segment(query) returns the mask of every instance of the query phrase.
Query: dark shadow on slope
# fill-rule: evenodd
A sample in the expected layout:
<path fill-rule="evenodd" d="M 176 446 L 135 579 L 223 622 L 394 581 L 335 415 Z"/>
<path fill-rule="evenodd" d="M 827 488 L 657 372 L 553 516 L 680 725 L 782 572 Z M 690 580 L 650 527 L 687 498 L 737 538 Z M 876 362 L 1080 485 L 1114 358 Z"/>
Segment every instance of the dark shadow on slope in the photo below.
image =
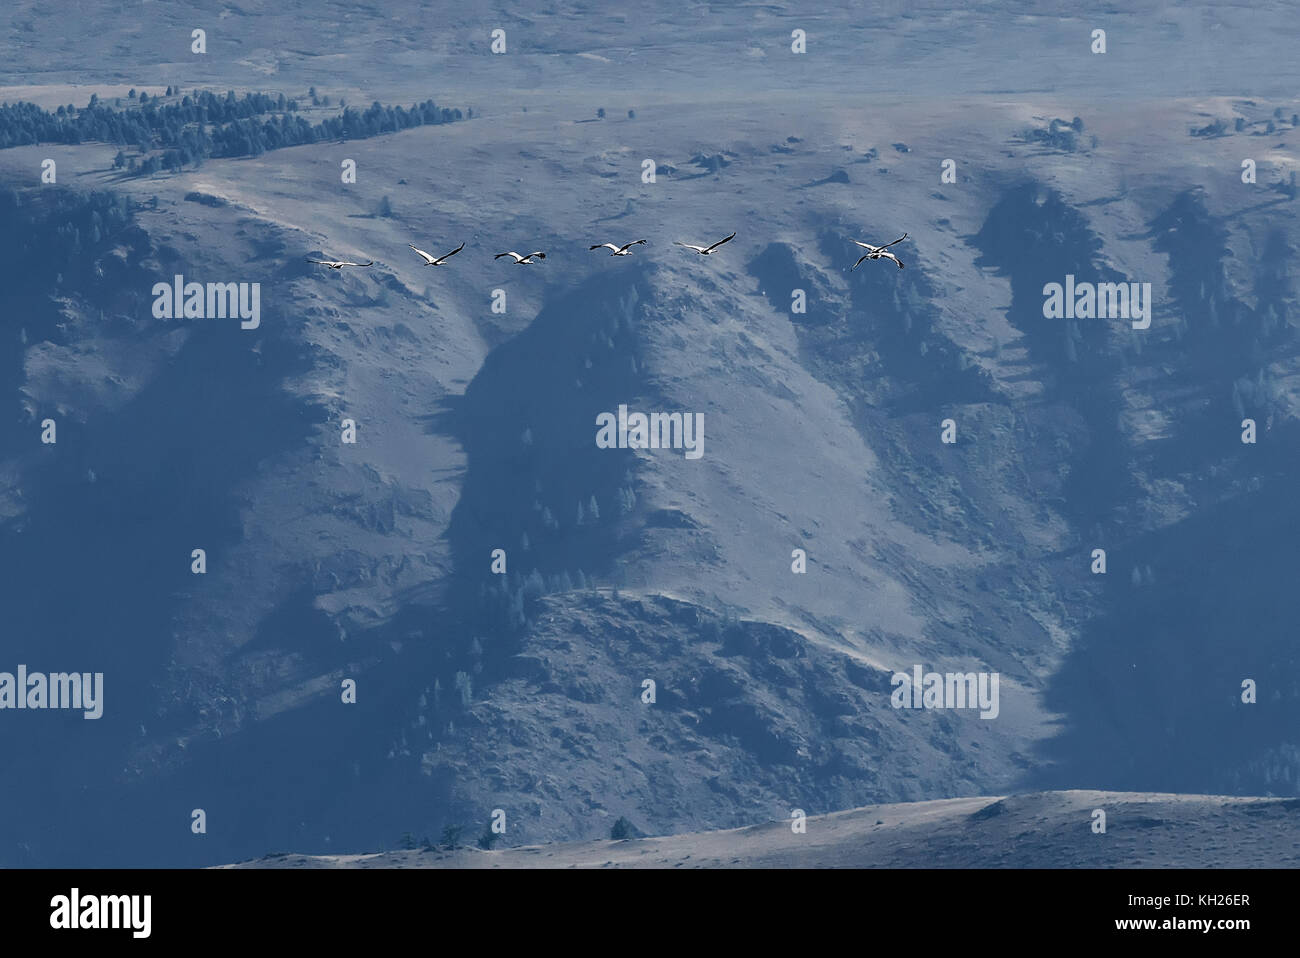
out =
<path fill-rule="evenodd" d="M 46 341 L 59 345 L 67 344 L 61 325 L 66 319 L 58 296 L 93 304 L 96 324 L 116 324 L 118 314 L 136 315 L 144 294 L 157 277 L 146 276 L 139 263 L 151 251 L 148 235 L 134 223 L 133 205 L 126 197 L 105 193 L 82 194 L 59 191 L 0 191 L 0 237 L 4 238 L 6 254 L 0 261 L 0 289 L 4 289 L 4 310 L 0 317 L 4 346 L 0 351 L 0 456 L 12 456 L 39 446 L 39 430 L 22 409 L 20 392 L 25 380 L 24 362 L 27 349 Z M 48 411 L 36 410 L 41 419 Z"/>
<path fill-rule="evenodd" d="M 1044 317 L 1044 286 L 1050 283 L 1065 284 L 1071 274 L 1077 283 L 1121 282 L 1128 279 L 1096 263 L 1102 243 L 1089 227 L 1086 218 L 1054 192 L 1031 182 L 1009 188 L 990 211 L 979 233 L 969 240 L 981 253 L 976 265 L 993 268 L 1009 278 L 1012 297 L 1007 319 L 1024 335 L 1032 356 L 1050 372 L 1050 397 L 1071 407 L 1085 420 L 1088 435 L 1082 451 L 1071 461 L 1064 502 L 1067 516 L 1086 529 L 1113 519 L 1116 508 L 1130 495 L 1132 486 L 1127 453 L 1118 422 L 1122 403 L 1114 375 L 1119 366 L 1118 348 L 1112 343 L 1113 331 L 1128 320 L 1096 319 L 1053 319 Z"/>
<path fill-rule="evenodd" d="M 1300 616 L 1300 594 L 1291 583 L 1300 561 L 1300 545 L 1291 531 L 1300 526 L 1300 501 L 1293 495 L 1300 461 L 1295 451 L 1300 430 L 1293 426 L 1276 440 L 1293 450 L 1271 465 L 1282 470 L 1260 490 L 1198 513 L 1175 526 L 1126 544 L 1123 560 L 1113 556 L 1107 591 L 1116 596 L 1110 609 L 1092 623 L 1053 681 L 1045 704 L 1067 716 L 1062 732 L 1042 752 L 1056 766 L 1034 784 L 1144 791 L 1258 795 L 1295 795 L 1300 784 L 1300 758 L 1295 731 L 1300 721 L 1300 657 L 1294 646 L 1294 624 Z M 1258 685 L 1258 704 L 1242 704 L 1242 682 L 1249 678 Z"/>
<path fill-rule="evenodd" d="M 1266 365 L 1295 354 L 1290 244 L 1281 232 L 1269 233 L 1256 272 L 1253 309 L 1233 293 L 1223 267 L 1229 232 L 1208 211 L 1199 193 L 1181 193 L 1152 223 L 1151 237 L 1170 262 L 1170 295 L 1177 314 L 1143 350 L 1143 361 L 1169 372 L 1163 383 L 1197 400 L 1170 410 L 1174 435 L 1147 445 L 1148 469 L 1181 484 L 1198 503 L 1198 511 L 1177 524 L 1130 540 L 1111 552 L 1106 588 L 1111 604 L 1090 624 L 1048 689 L 1047 706 L 1066 715 L 1063 731 L 1042 750 L 1055 767 L 1034 783 L 1067 782 L 1099 788 L 1237 794 L 1294 794 L 1300 779 L 1300 754 L 1294 735 L 1300 708 L 1293 631 L 1300 601 L 1288 583 L 1300 558 L 1294 533 L 1300 514 L 1294 490 L 1300 471 L 1300 427 L 1273 417 L 1281 408 L 1266 376 Z M 1258 420 L 1258 444 L 1241 444 L 1239 422 L 1247 416 Z M 1258 683 L 1258 704 L 1241 703 L 1244 679 Z"/>
<path fill-rule="evenodd" d="M 448 528 L 456 569 L 450 591 L 456 618 L 484 634 L 482 643 L 496 645 L 522 623 L 525 586 L 531 598 L 549 591 L 565 591 L 611 573 L 627 529 L 623 519 L 635 508 L 634 454 L 629 449 L 598 449 L 596 417 L 603 412 L 617 413 L 620 404 L 646 411 L 645 383 L 640 372 L 639 305 L 649 294 L 646 267 L 638 265 L 631 271 L 600 274 L 545 306 L 526 330 L 493 351 L 441 425 L 464 443 L 468 464 L 464 488 Z M 507 552 L 507 575 L 491 574 L 492 550 Z M 487 661 L 501 660 L 493 651 Z"/>
<path fill-rule="evenodd" d="M 154 689 L 164 684 L 174 643 L 173 630 L 196 580 L 190 571 L 190 550 L 202 544 L 211 564 L 242 537 L 240 486 L 267 460 L 299 445 L 323 414 L 282 391 L 282 382 L 307 367 L 299 348 L 275 334 L 283 325 L 264 310 L 262 331 L 254 335 L 233 322 L 197 321 L 185 345 L 132 400 L 114 412 L 90 412 L 84 425 L 69 418 L 60 423 L 57 445 L 45 447 L 23 477 L 25 512 L 0 528 L 0 579 L 7 583 L 5 662 L 8 670 L 23 662 L 30 670 L 104 672 L 104 717 L 87 722 L 77 713 L 26 712 L 0 726 L 0 747 L 10 768 L 25 770 L 19 787 L 4 790 L 0 853 L 6 864 L 97 865 L 177 861 L 190 799 L 155 781 L 150 795 L 166 817 L 180 815 L 178 832 L 143 811 L 123 785 L 126 757 L 144 728 L 167 727 L 171 720 Z"/>
<path fill-rule="evenodd" d="M 167 857 L 188 864 L 211 864 L 223 855 L 244 858 L 287 847 L 308 849 L 317 854 L 393 847 L 399 835 L 425 821 L 446 803 L 446 787 L 422 774 L 407 758 L 430 746 L 431 730 L 412 721 L 413 700 L 401 693 L 413 688 L 415 698 L 432 678 L 413 669 L 410 661 L 373 642 L 365 650 L 383 658 L 353 669 L 345 663 L 339 671 L 357 680 L 356 704 L 341 705 L 339 684 L 308 696 L 302 704 L 259 722 L 256 727 L 224 740 L 211 738 L 192 746 L 189 761 L 168 780 L 168 793 L 185 796 L 209 812 L 209 835 L 201 841 L 181 832 Z M 391 623 L 389 633 L 437 635 L 427 615 L 409 611 Z M 190 805 L 180 808 L 173 798 L 167 815 L 187 815 Z M 141 799 L 164 810 L 161 802 L 141 789 Z M 317 638 L 338 645 L 331 628 Z M 359 657 L 359 650 L 349 645 L 348 651 Z"/>
<path fill-rule="evenodd" d="M 1294 251 L 1284 234 L 1275 229 L 1267 235 L 1255 272 L 1253 308 L 1230 288 L 1224 263 L 1232 254 L 1224 221 L 1211 215 L 1200 192 L 1190 191 L 1179 195 L 1150 225 L 1155 247 L 1169 256 L 1170 278 L 1168 293 L 1178 309 L 1169 327 L 1173 337 L 1153 346 L 1149 355 L 1171 368 L 1170 382 L 1203 393 L 1208 401 L 1182 414 L 1175 435 L 1156 444 L 1152 464 L 1165 475 L 1204 472 L 1226 446 L 1209 437 L 1236 437 L 1243 418 L 1256 419 L 1261 434 L 1271 427 L 1274 416 L 1285 408 L 1278 388 L 1269 380 L 1267 365 L 1297 353 L 1297 343 L 1290 315 L 1294 298 L 1294 281 L 1289 270 Z"/>

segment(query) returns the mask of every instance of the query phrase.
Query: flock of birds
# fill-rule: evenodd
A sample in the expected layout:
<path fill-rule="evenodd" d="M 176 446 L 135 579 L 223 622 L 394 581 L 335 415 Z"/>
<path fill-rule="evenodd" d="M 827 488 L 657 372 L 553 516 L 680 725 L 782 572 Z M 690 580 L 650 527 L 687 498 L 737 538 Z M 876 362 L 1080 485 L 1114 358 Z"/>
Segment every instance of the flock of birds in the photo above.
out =
<path fill-rule="evenodd" d="M 901 269 L 905 266 L 889 248 L 908 238 L 905 232 L 902 237 L 890 243 L 878 246 L 854 240 L 856 245 L 869 251 L 854 264 L 851 271 L 856 270 L 865 260 L 890 259 Z M 409 247 L 424 260 L 425 266 L 442 266 L 451 257 L 462 251 L 466 245 L 463 241 L 460 246 L 438 257 L 409 243 Z M 530 265 L 546 259 L 546 252 L 535 251 L 525 255 L 511 250 L 497 254 L 494 258 L 512 257 L 516 265 Z M 609 249 L 611 256 L 626 256 L 631 254 L 632 247 L 648 243 L 644 238 L 620 246 L 610 242 L 590 246 L 588 250 Z M 702 255 L 711 255 L 737 235 L 734 231 L 730 235 L 708 246 L 701 246 L 679 242 L 673 243 Z M 348 261 L 318 260 L 308 258 L 308 262 L 339 270 L 345 267 L 369 267 L 375 265 L 373 260 L 364 263 Z"/>

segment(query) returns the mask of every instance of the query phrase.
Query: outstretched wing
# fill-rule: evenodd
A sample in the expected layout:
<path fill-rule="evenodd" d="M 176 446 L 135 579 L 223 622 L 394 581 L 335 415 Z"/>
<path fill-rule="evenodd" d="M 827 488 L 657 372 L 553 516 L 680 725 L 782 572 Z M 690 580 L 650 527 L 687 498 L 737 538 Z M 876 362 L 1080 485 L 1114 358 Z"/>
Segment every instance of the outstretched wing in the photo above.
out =
<path fill-rule="evenodd" d="M 321 261 L 308 258 L 307 261 L 311 263 L 330 266 L 334 266 L 334 263 L 330 261 Z"/>
<path fill-rule="evenodd" d="M 530 259 L 535 258 L 544 260 L 546 256 L 545 252 L 540 251 L 536 251 L 529 254 L 526 258 Z"/>
<path fill-rule="evenodd" d="M 518 254 L 512 251 L 508 251 L 496 255 L 493 259 L 499 259 L 506 256 L 511 256 L 517 261 L 523 258 Z"/>
<path fill-rule="evenodd" d="M 365 263 L 361 263 L 346 261 L 341 262 L 339 265 L 344 266 L 367 267 L 374 265 L 372 260 Z"/>
<path fill-rule="evenodd" d="M 727 237 L 717 242 L 706 248 L 705 252 L 710 252 L 720 246 L 728 242 L 736 236 L 735 231 Z"/>
<path fill-rule="evenodd" d="M 644 244 L 648 241 L 644 239 L 639 239 L 623 246 L 619 248 L 616 252 L 623 252 L 629 250 L 632 245 Z M 605 244 L 612 247 L 613 244 Z"/>
<path fill-rule="evenodd" d="M 594 250 L 602 248 L 608 248 L 617 252 L 619 248 L 612 243 L 606 243 L 602 244 L 589 246 L 589 250 Z"/>
<path fill-rule="evenodd" d="M 869 258 L 873 255 L 869 253 L 861 257 L 855 264 L 850 271 L 856 270 L 861 263 Z"/>
<path fill-rule="evenodd" d="M 674 241 L 674 245 L 681 246 L 695 251 L 698 253 L 703 253 L 706 248 Z"/>
<path fill-rule="evenodd" d="M 881 246 L 877 246 L 859 241 L 853 240 L 855 244 L 874 253 L 886 249 L 891 246 L 895 245 L 908 237 L 906 232 L 902 237 L 890 243 Z"/>
<path fill-rule="evenodd" d="M 408 243 L 408 246 L 423 258 L 426 262 L 426 264 L 431 264 L 436 261 L 436 258 L 429 253 Z"/>
<path fill-rule="evenodd" d="M 465 242 L 462 242 L 460 246 L 441 257 L 436 262 L 440 262 L 445 260 L 459 252 L 466 246 Z"/>

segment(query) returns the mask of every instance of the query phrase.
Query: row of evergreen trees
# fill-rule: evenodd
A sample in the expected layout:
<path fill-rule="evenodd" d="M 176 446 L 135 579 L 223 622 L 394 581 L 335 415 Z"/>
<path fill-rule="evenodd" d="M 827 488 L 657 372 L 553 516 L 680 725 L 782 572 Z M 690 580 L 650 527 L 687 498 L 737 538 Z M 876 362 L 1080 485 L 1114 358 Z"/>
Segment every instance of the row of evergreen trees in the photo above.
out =
<path fill-rule="evenodd" d="M 315 124 L 297 113 L 298 104 L 281 94 L 246 93 L 241 99 L 231 91 L 223 97 L 209 92 L 186 95 L 172 102 L 139 99 L 140 105 L 121 109 L 101 102 L 95 94 L 84 109 L 60 106 L 53 113 L 32 103 L 0 104 L 0 149 L 42 143 L 76 144 L 93 141 L 135 148 L 142 154 L 163 151 L 132 167 L 124 153 L 119 153 L 115 166 L 144 173 L 190 165 L 209 157 L 223 158 L 259 155 L 269 150 L 330 140 L 359 139 L 421 126 L 452 122 L 464 118 L 460 109 L 439 108 L 432 99 L 405 108 L 374 103 L 363 111 L 350 107 Z"/>

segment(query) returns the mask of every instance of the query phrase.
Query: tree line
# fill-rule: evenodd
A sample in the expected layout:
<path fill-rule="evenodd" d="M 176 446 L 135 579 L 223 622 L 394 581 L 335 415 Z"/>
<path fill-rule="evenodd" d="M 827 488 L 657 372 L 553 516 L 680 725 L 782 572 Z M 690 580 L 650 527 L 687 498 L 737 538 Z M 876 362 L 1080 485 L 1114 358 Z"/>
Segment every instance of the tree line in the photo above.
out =
<path fill-rule="evenodd" d="M 206 91 L 175 98 L 130 97 L 140 105 L 121 108 L 101 102 L 94 94 L 86 107 L 60 106 L 52 112 L 29 102 L 0 104 L 0 149 L 43 143 L 74 144 L 101 142 L 137 150 L 144 160 L 119 152 L 113 165 L 138 175 L 196 165 L 205 159 L 256 156 L 274 149 L 333 140 L 361 139 L 424 125 L 437 125 L 464 119 L 461 109 L 439 108 L 432 99 L 405 108 L 375 103 L 363 110 L 345 106 L 341 114 L 313 123 L 297 113 L 299 103 L 280 94 L 248 93 L 239 98 L 232 90 L 223 96 Z"/>

